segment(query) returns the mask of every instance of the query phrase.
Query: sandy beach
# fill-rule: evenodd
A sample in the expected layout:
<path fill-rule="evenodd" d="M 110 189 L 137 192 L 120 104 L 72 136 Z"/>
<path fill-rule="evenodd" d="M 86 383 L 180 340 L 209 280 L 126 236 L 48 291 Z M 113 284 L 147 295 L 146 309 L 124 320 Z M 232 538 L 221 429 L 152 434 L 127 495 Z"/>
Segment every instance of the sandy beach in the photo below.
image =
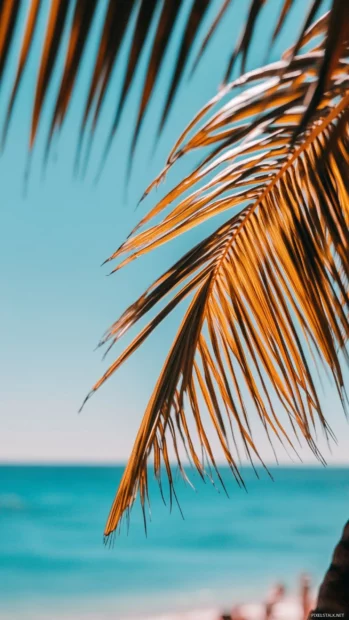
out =
<path fill-rule="evenodd" d="M 150 615 L 134 618 L 132 620 L 219 620 L 221 611 L 217 609 L 204 610 L 203 608 L 185 613 L 172 613 L 159 615 L 155 617 Z M 292 598 L 288 598 L 284 601 L 279 603 L 275 608 L 274 616 L 275 620 L 299 620 L 302 616 L 302 611 L 298 601 Z M 263 604 L 257 603 L 248 603 L 241 606 L 241 611 L 247 620 L 264 620 L 265 609 Z M 122 618 L 122 620 L 131 620 L 130 618 Z"/>
<path fill-rule="evenodd" d="M 219 620 L 222 610 L 216 609 L 202 609 L 204 608 L 185 612 L 178 612 L 159 614 L 134 615 L 120 616 L 117 612 L 113 613 L 108 612 L 96 615 L 95 612 L 84 612 L 82 615 L 69 612 L 59 612 L 56 614 L 54 610 L 50 610 L 49 620 Z M 301 609 L 298 601 L 292 598 L 288 598 L 276 606 L 273 620 L 297 620 L 302 618 Z M 246 620 L 264 620 L 264 606 L 259 603 L 251 603 L 240 606 Z M 0 613 L 0 620 L 11 620 L 15 618 L 18 620 L 48 620 L 47 611 L 23 611 L 24 612 L 16 616 Z"/>

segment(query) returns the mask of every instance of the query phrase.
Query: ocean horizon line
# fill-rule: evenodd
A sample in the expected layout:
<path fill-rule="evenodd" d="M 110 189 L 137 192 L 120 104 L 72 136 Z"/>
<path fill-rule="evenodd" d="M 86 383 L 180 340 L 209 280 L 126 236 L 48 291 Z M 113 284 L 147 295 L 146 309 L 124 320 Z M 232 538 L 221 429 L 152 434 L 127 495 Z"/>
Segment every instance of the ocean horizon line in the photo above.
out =
<path fill-rule="evenodd" d="M 26 460 L 0 460 L 0 467 L 31 467 L 35 468 L 44 467 L 66 468 L 70 467 L 83 468 L 108 468 L 115 467 L 120 468 L 126 466 L 127 461 L 80 461 L 40 460 L 36 461 Z M 349 464 L 338 462 L 332 462 L 327 464 L 317 463 L 286 463 L 265 462 L 265 466 L 258 464 L 253 466 L 247 462 L 239 465 L 239 469 L 243 469 L 263 471 L 265 468 L 277 470 L 290 469 L 318 469 L 322 470 L 331 469 L 340 469 L 345 470 L 349 469 Z M 218 468 L 224 470 L 230 470 L 229 466 L 225 463 L 217 463 Z M 189 469 L 193 469 L 188 461 L 182 464 Z M 176 462 L 172 460 L 171 465 L 174 467 L 178 466 Z M 153 467 L 150 463 L 149 468 Z"/>

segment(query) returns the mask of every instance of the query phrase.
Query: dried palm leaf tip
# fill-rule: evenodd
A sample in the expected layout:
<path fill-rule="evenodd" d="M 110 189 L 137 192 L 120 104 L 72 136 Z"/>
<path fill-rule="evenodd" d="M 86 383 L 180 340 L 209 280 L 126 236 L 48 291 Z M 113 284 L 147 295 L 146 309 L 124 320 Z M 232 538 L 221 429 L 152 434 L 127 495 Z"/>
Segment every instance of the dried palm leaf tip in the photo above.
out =
<path fill-rule="evenodd" d="M 344 49 L 329 77 L 324 95 L 303 132 L 294 135 L 303 118 L 310 84 L 324 61 L 328 14 L 311 26 L 303 36 L 309 51 L 288 55 L 292 59 L 275 63 L 240 77 L 210 102 L 183 133 L 169 157 L 165 170 L 147 191 L 156 185 L 178 159 L 199 148 L 211 151 L 199 166 L 176 186 L 144 217 L 128 239 L 109 260 L 123 258 L 114 271 L 214 216 L 227 211 L 230 219 L 186 254 L 131 305 L 107 333 L 101 344 L 112 345 L 155 306 L 165 301 L 165 305 L 115 361 L 89 394 L 98 389 L 181 301 L 189 295 L 190 303 L 149 403 L 105 529 L 106 536 L 115 531 L 124 513 L 128 514 L 138 492 L 143 509 L 147 499 L 147 462 L 153 453 L 155 474 L 160 480 L 160 468 L 164 465 L 173 493 L 173 476 L 168 454 L 168 441 L 173 445 L 180 469 L 184 474 L 177 443 L 181 439 L 194 465 L 203 477 L 206 460 L 218 472 L 203 418 L 204 402 L 227 462 L 240 483 L 237 450 L 230 447 L 229 434 L 241 436 L 249 460 L 260 457 L 251 432 L 249 417 L 253 408 L 268 436 L 293 449 L 293 439 L 279 413 L 281 404 L 295 437 L 301 434 L 317 457 L 321 459 L 314 440 L 317 422 L 330 434 L 315 384 L 310 359 L 330 372 L 344 407 L 346 398 L 342 365 L 348 361 L 345 346 L 349 334 L 348 311 L 349 245 L 349 154 L 348 115 L 349 101 L 348 48 Z M 187 421 L 191 414 L 195 423 L 197 439 L 204 457 L 199 456 Z M 244 403 L 248 393 L 251 407 Z M 233 89 L 243 87 L 236 96 Z"/>

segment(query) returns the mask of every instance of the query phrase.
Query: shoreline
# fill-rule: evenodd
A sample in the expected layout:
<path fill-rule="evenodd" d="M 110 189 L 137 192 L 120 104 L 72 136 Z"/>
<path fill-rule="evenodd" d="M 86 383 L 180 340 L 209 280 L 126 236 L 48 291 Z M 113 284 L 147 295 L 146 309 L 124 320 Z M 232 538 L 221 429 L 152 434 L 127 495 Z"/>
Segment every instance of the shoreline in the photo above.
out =
<path fill-rule="evenodd" d="M 219 620 L 220 616 L 223 612 L 229 612 L 229 608 L 208 608 L 203 607 L 185 611 L 172 611 L 160 613 L 138 613 L 126 614 L 122 612 L 120 616 L 118 612 L 109 610 L 104 612 L 72 609 L 68 611 L 50 609 L 50 620 Z M 277 604 L 275 608 L 275 620 L 297 620 L 302 617 L 300 603 L 295 597 L 287 597 L 285 600 Z M 30 611 L 22 609 L 22 613 L 17 610 L 0 610 L 0 620 L 47 620 L 47 608 L 39 611 L 38 609 Z M 241 605 L 241 611 L 247 620 L 261 620 L 264 616 L 264 604 L 251 601 Z"/>
<path fill-rule="evenodd" d="M 155 615 L 149 615 L 121 617 L 120 620 L 218 620 L 223 611 L 229 613 L 229 609 L 221 610 L 223 609 L 198 609 L 186 612 L 172 612 Z M 294 597 L 289 597 L 276 605 L 274 613 L 275 620 L 296 620 L 302 617 L 302 612 L 300 604 Z M 240 610 L 246 620 L 261 620 L 264 618 L 265 608 L 264 603 L 252 602 L 241 605 Z"/>

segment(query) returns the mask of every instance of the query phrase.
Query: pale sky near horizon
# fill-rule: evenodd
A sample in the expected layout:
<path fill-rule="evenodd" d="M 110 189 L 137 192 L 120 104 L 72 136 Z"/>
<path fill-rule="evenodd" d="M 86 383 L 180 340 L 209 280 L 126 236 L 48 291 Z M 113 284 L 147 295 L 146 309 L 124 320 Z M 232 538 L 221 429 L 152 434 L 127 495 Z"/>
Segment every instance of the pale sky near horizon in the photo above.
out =
<path fill-rule="evenodd" d="M 79 416 L 77 411 L 85 395 L 114 358 L 113 352 L 101 363 L 101 351 L 92 351 L 104 331 L 137 296 L 166 268 L 200 236 L 203 231 L 193 231 L 184 238 L 109 278 L 104 277 L 109 271 L 101 263 L 122 241 L 145 209 L 149 209 L 160 194 L 156 194 L 136 211 L 135 206 L 145 187 L 159 171 L 171 146 L 192 116 L 216 91 L 225 69 L 232 37 L 237 38 L 245 13 L 238 0 L 232 6 L 236 19 L 226 18 L 208 49 L 192 80 L 188 81 L 189 65 L 167 124 L 154 152 L 154 132 L 170 75 L 169 70 L 178 45 L 180 22 L 172 40 L 138 143 L 126 199 L 125 194 L 125 175 L 130 138 L 136 114 L 145 62 L 143 57 L 102 177 L 96 186 L 93 181 L 115 107 L 125 64 L 126 40 L 96 135 L 86 178 L 75 179 L 72 172 L 77 135 L 93 52 L 97 44 L 103 8 L 96 22 L 72 104 L 61 135 L 55 141 L 47 171 L 42 172 L 43 145 L 57 79 L 50 91 L 25 193 L 23 187 L 29 125 L 38 56 L 41 47 L 42 23 L 23 82 L 10 128 L 7 146 L 0 159 L 2 205 L 1 209 L 0 242 L 2 303 L 0 309 L 0 359 L 2 386 L 0 391 L 1 461 L 20 462 L 101 462 L 124 461 L 128 456 L 148 398 L 181 316 L 180 308 L 89 403 Z M 331 389 L 326 395 L 325 410 L 339 442 L 331 457 L 322 439 L 318 443 L 330 463 L 349 463 L 349 427 Z M 265 59 L 268 36 L 279 0 L 272 0 L 261 17 L 249 61 L 250 69 Z M 300 1 L 290 17 L 288 26 L 270 55 L 272 61 L 291 43 L 302 14 Z M 0 94 L 1 114 L 3 118 L 18 48 L 15 44 Z M 264 436 L 259 443 L 265 461 L 272 461 L 272 453 Z M 166 188 L 189 166 L 186 162 L 170 178 Z M 308 449 L 301 452 L 304 462 L 315 462 Z M 218 1 L 207 16 L 206 26 L 211 20 Z M 196 42 L 194 55 L 202 39 L 204 27 Z M 191 7 L 189 0 L 183 3 L 183 14 Z M 279 452 L 281 462 L 290 463 L 288 457 Z M 23 15 L 17 33 L 18 43 L 23 25 Z"/>

